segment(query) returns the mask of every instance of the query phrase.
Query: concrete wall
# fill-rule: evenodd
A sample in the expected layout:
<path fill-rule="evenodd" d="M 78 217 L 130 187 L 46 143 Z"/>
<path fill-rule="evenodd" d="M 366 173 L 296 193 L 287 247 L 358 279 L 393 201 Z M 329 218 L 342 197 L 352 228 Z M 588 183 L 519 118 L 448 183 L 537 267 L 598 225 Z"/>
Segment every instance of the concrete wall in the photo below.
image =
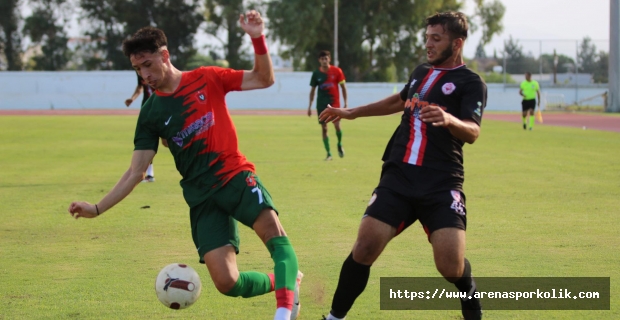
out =
<path fill-rule="evenodd" d="M 73 72 L 0 72 L 0 110 L 73 109 L 125 109 L 124 100 L 130 97 L 136 87 L 136 77 L 134 71 L 98 71 L 90 72 L 77 71 Z M 230 109 L 307 109 L 310 89 L 309 83 L 311 72 L 276 72 L 276 84 L 267 89 L 242 92 L 233 92 L 227 95 L 227 102 Z M 349 106 L 353 107 L 379 100 L 402 89 L 403 83 L 347 83 Z M 505 88 L 502 84 L 489 84 L 487 110 L 520 111 L 520 99 L 518 86 L 509 86 Z M 566 104 L 603 93 L 607 90 L 606 86 L 583 88 L 543 88 L 542 93 L 554 100 L 563 99 Z M 587 102 L 592 105 L 602 105 L 602 97 Z M 138 108 L 142 98 L 138 98 L 130 108 Z"/>

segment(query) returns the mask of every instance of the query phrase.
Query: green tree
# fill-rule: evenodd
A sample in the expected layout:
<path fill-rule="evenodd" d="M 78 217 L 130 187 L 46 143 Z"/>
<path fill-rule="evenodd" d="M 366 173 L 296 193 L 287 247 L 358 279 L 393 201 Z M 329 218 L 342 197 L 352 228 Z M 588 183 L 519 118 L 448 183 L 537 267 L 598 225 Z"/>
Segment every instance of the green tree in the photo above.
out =
<path fill-rule="evenodd" d="M 68 14 L 71 9 L 70 4 L 63 0 L 38 0 L 30 3 L 34 6 L 32 15 L 25 19 L 24 34 L 29 36 L 35 45 L 40 45 L 42 54 L 34 57 L 34 70 L 52 70 L 50 71 L 62 70 L 70 59 L 71 55 L 70 51 L 67 46 L 68 38 L 63 26 L 68 22 Z"/>
<path fill-rule="evenodd" d="M 194 35 L 203 18 L 198 11 L 199 0 L 143 0 L 135 1 L 113 0 L 81 0 L 80 4 L 82 9 L 92 25 L 92 29 L 86 33 L 93 41 L 91 58 L 84 62 L 92 68 L 97 69 L 109 69 L 118 70 L 131 68 L 129 60 L 122 53 L 122 41 L 143 26 L 154 26 L 163 30 L 166 34 L 172 62 L 180 69 L 184 69 L 190 58 L 196 54 L 196 50 L 193 46 Z"/>
<path fill-rule="evenodd" d="M 485 50 L 484 52 L 484 47 L 482 43 L 479 43 L 476 48 L 475 57 L 476 58 L 487 58 Z"/>
<path fill-rule="evenodd" d="M 598 55 L 598 59 L 593 73 L 593 78 L 595 83 L 608 83 L 608 79 L 609 57 L 609 53 L 601 51 Z"/>
<path fill-rule="evenodd" d="M 480 22 L 479 22 L 482 28 L 482 36 L 479 44 L 483 47 L 491 41 L 494 35 L 500 34 L 503 30 L 502 20 L 506 10 L 505 6 L 498 0 L 487 3 L 483 0 L 476 0 L 477 7 L 475 13 L 474 18 L 478 18 Z"/>
<path fill-rule="evenodd" d="M 242 52 L 243 38 L 245 33 L 240 27 L 238 21 L 240 13 L 246 11 L 247 7 L 242 0 L 206 0 L 206 9 L 204 15 L 207 22 L 205 31 L 220 42 L 224 52 L 225 58 L 229 63 L 230 67 L 237 69 L 248 69 L 252 67 L 252 62 L 248 57 L 244 57 Z M 222 32 L 226 32 L 226 39 L 221 39 L 218 35 Z"/>
<path fill-rule="evenodd" d="M 195 55 L 197 51 L 193 46 L 194 36 L 199 26 L 204 20 L 204 18 L 199 11 L 199 0 L 159 0 L 156 4 L 155 26 L 162 29 L 166 34 L 168 41 L 168 46 L 173 64 L 181 70 L 187 69 L 186 65 L 191 57 Z"/>
<path fill-rule="evenodd" d="M 557 57 L 558 57 L 557 72 L 560 73 L 570 72 L 564 67 L 567 65 L 574 65 L 574 59 L 568 56 L 562 54 L 558 54 Z M 553 54 L 544 54 L 540 57 L 543 63 L 543 73 L 553 73 L 554 63 L 554 58 Z"/>
<path fill-rule="evenodd" d="M 395 67 L 397 80 L 405 80 L 414 66 L 425 60 L 424 52 L 423 33 L 426 17 L 440 11 L 459 10 L 463 6 L 464 0 L 419 0 L 415 1 L 409 0 L 359 0 L 357 1 L 339 1 L 339 36 L 338 49 L 340 66 L 350 81 L 386 81 L 394 77 L 393 73 L 384 71 Z M 332 1 L 326 2 L 319 0 L 275 0 L 268 3 L 267 15 L 269 19 L 269 27 L 275 38 L 283 44 L 283 57 L 293 59 L 294 70 L 312 70 L 318 66 L 317 55 L 320 50 L 333 50 L 334 10 Z M 481 12 L 488 13 L 483 23 L 488 23 L 495 17 L 500 19 L 503 15 L 489 9 Z M 486 29 L 488 39 L 501 29 L 501 25 L 498 21 Z"/>
<path fill-rule="evenodd" d="M 125 1 L 121 0 L 80 0 L 80 5 L 92 28 L 85 33 L 86 36 L 91 38 L 93 44 L 90 48 L 91 54 L 84 62 L 89 70 L 95 69 L 108 70 L 122 70 L 132 68 L 129 62 L 123 55 L 121 49 L 122 42 L 125 38 L 125 33 L 123 25 L 124 20 L 122 16 L 126 15 Z"/>
<path fill-rule="evenodd" d="M 587 73 L 594 73 L 598 59 L 598 55 L 596 47 L 592 42 L 591 38 L 586 36 L 581 42 L 579 47 L 578 58 L 579 67 L 580 71 Z"/>
<path fill-rule="evenodd" d="M 18 24 L 21 18 L 21 16 L 19 12 L 20 0 L 2 0 L 0 3 L 0 47 L 4 52 L 7 62 L 7 70 L 22 70 L 22 62 L 20 58 L 21 52 L 21 42 L 22 38 L 18 28 Z"/>

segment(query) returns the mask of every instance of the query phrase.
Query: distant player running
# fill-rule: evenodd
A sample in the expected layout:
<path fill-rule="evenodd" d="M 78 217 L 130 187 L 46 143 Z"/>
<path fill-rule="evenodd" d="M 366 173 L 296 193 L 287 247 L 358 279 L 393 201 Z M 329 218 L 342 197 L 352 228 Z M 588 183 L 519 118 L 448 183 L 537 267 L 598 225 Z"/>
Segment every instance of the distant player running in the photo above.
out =
<path fill-rule="evenodd" d="M 529 115 L 529 130 L 532 130 L 535 122 L 534 112 L 537 102 L 540 109 L 540 88 L 539 83 L 535 80 L 531 80 L 531 72 L 525 72 L 525 79 L 520 85 L 520 89 L 519 94 L 523 97 L 522 104 L 522 112 L 523 128 L 525 131 L 527 127 L 527 118 Z"/>
<path fill-rule="evenodd" d="M 153 93 L 154 89 L 146 83 L 147 82 L 138 75 L 137 76 L 137 85 L 132 96 L 128 99 L 125 100 L 125 104 L 128 108 L 132 103 L 132 102 L 136 100 L 140 94 L 144 94 L 143 95 L 141 106 L 142 107 L 148 99 Z M 147 169 L 145 177 L 142 182 L 155 182 L 154 171 L 154 167 L 152 162 Z M 166 140 L 165 141 L 162 137 L 161 141 L 164 146 L 168 147 Z"/>
<path fill-rule="evenodd" d="M 347 108 L 347 93 L 344 74 L 340 68 L 330 65 L 331 58 L 329 51 L 324 50 L 319 53 L 320 68 L 313 72 L 310 83 L 312 87 L 309 98 L 308 116 L 312 116 L 312 104 L 315 94 L 316 87 L 319 87 L 316 106 L 318 115 L 330 105 L 335 108 L 340 108 L 339 86 L 341 87 L 344 101 L 344 108 Z M 326 161 L 332 160 L 329 141 L 327 125 L 325 122 L 319 121 L 322 129 L 322 138 L 327 153 Z M 339 157 L 344 157 L 344 150 L 342 144 L 342 132 L 339 121 L 334 121 L 334 125 L 338 141 L 337 145 Z"/>
<path fill-rule="evenodd" d="M 183 178 L 181 182 L 184 197 L 190 208 L 191 233 L 201 262 L 205 262 L 216 289 L 227 296 L 248 298 L 275 291 L 277 306 L 274 319 L 281 320 L 297 319 L 299 309 L 299 285 L 302 275 L 298 270 L 298 261 L 294 250 L 280 222 L 270 195 L 255 173 L 255 168 L 239 150 L 236 130 L 226 106 L 225 97 L 227 92 L 265 88 L 274 84 L 274 72 L 263 34 L 264 24 L 259 12 L 251 11 L 239 18 L 242 29 L 252 38 L 255 54 L 254 69 L 247 71 L 210 67 L 203 67 L 187 72 L 181 72 L 172 65 L 165 35 L 160 29 L 144 27 L 123 43 L 123 52 L 130 60 L 133 67 L 156 91 L 141 110 L 137 123 L 134 140 L 135 147 L 130 167 L 108 194 L 95 205 L 85 202 L 72 202 L 68 209 L 73 217 L 95 218 L 126 198 L 141 180 L 148 165 L 156 154 L 159 136 L 167 140 L 178 170 Z M 274 274 L 238 271 L 236 255 L 239 251 L 238 221 L 253 229 L 266 246 L 274 263 Z"/>

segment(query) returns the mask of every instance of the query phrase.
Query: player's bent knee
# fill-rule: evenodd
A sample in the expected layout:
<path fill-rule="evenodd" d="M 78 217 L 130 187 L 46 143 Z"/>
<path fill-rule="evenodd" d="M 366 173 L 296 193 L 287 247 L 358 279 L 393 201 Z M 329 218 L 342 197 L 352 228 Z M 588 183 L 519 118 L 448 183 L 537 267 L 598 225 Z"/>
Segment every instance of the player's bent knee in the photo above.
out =
<path fill-rule="evenodd" d="M 360 241 L 358 240 L 355 245 L 353 249 L 353 259 L 357 262 L 366 265 L 371 265 L 377 259 L 381 252 L 381 248 L 376 242 L 368 241 Z"/>
<path fill-rule="evenodd" d="M 464 264 L 455 262 L 456 263 L 445 263 L 436 265 L 438 271 L 444 278 L 450 282 L 455 282 L 461 278 L 464 270 Z"/>
<path fill-rule="evenodd" d="M 234 287 L 236 283 L 236 279 L 232 279 L 234 278 L 232 276 L 228 276 L 224 277 L 221 276 L 216 279 L 213 279 L 214 284 L 217 290 L 221 293 L 225 295 L 229 295 L 229 294 Z"/>

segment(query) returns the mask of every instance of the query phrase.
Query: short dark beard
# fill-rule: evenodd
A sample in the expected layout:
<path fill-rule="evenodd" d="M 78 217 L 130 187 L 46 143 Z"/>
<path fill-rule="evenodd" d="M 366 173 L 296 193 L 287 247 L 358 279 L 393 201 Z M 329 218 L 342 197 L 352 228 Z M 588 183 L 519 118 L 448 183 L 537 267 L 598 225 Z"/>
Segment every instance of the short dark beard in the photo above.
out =
<path fill-rule="evenodd" d="M 439 57 L 434 61 L 433 62 L 429 61 L 430 64 L 434 66 L 438 66 L 442 64 L 450 58 L 453 54 L 452 44 L 450 44 L 447 49 L 446 49 L 440 53 Z"/>

